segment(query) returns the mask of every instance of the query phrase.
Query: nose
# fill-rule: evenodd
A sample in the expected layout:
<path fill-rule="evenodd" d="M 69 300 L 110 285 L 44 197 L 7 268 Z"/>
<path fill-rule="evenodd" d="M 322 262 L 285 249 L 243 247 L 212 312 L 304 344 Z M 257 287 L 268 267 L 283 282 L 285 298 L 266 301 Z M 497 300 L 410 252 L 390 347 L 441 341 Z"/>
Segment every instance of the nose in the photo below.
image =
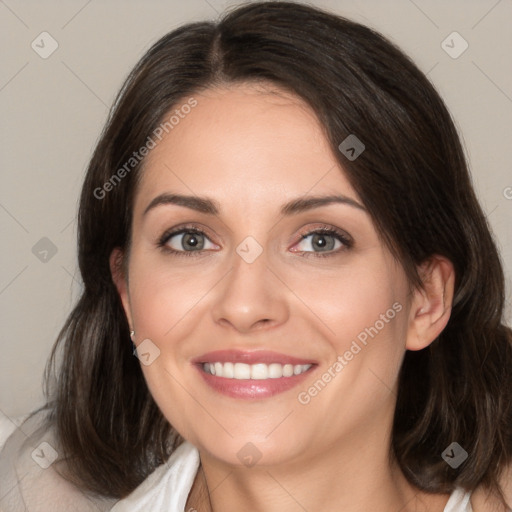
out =
<path fill-rule="evenodd" d="M 287 288 L 274 271 L 269 268 L 265 250 L 252 264 L 245 261 L 235 253 L 231 270 L 216 288 L 217 294 L 212 310 L 213 320 L 218 324 L 227 328 L 233 329 L 241 333 L 248 333 L 274 327 L 286 322 L 289 316 L 289 306 L 287 296 Z"/>

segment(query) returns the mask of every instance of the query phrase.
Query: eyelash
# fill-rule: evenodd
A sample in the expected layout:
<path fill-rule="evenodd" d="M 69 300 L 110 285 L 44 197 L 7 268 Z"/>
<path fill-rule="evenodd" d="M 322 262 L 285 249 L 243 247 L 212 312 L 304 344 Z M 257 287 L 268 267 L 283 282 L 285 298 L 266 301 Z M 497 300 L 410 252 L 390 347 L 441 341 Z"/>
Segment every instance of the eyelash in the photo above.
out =
<path fill-rule="evenodd" d="M 321 226 L 317 228 L 300 234 L 301 239 L 298 242 L 309 237 L 309 236 L 317 234 L 322 235 L 332 236 L 343 244 L 345 246 L 334 251 L 319 252 L 309 251 L 305 251 L 300 255 L 303 257 L 318 257 L 322 258 L 335 256 L 342 252 L 343 252 L 352 248 L 354 244 L 352 239 L 342 232 L 329 226 Z"/>
<path fill-rule="evenodd" d="M 297 243 L 315 234 L 332 236 L 341 242 L 345 246 L 335 251 L 320 252 L 310 251 L 302 251 L 301 257 L 326 257 L 334 256 L 344 251 L 351 249 L 354 245 L 353 240 L 348 237 L 342 232 L 329 226 L 321 226 L 321 227 L 300 234 L 300 239 Z M 204 236 L 208 238 L 205 232 L 193 226 L 185 226 L 174 230 L 166 231 L 160 238 L 157 243 L 157 247 L 166 253 L 178 256 L 196 256 L 205 250 L 193 251 L 178 251 L 167 246 L 167 242 L 174 236 L 181 234 L 195 234 Z"/>

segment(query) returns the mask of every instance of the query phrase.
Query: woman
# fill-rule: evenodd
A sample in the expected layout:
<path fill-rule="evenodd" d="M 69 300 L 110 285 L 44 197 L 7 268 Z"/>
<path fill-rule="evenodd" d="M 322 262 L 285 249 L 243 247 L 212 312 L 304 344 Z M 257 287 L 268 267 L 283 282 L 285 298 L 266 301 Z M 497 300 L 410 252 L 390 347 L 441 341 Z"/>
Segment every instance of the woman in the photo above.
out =
<path fill-rule="evenodd" d="M 49 510 L 181 511 L 281 510 L 478 511 L 505 510 L 511 505 L 512 411 L 512 333 L 503 323 L 503 271 L 488 225 L 474 194 L 458 136 L 445 105 L 425 77 L 394 45 L 366 27 L 301 4 L 265 2 L 239 7 L 218 22 L 184 25 L 158 41 L 135 67 L 123 87 L 91 161 L 82 191 L 79 218 L 79 261 L 85 291 L 59 336 L 63 359 L 53 383 L 48 372 L 48 405 L 27 423 L 25 445 L 11 437 L 4 450 L 4 473 L 20 479 L 10 503 L 47 499 Z M 47 461 L 50 448 L 60 457 L 44 470 L 21 472 L 24 451 Z"/>

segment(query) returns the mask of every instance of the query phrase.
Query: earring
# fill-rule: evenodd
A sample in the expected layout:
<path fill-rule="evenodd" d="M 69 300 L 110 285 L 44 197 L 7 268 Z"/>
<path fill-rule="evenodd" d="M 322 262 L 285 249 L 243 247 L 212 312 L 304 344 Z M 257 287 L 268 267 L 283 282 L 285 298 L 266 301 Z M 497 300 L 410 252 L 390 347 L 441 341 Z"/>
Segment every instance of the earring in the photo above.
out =
<path fill-rule="evenodd" d="M 130 337 L 132 341 L 131 340 L 132 348 L 132 354 L 135 355 L 136 355 L 136 346 L 134 342 L 134 338 L 135 332 L 134 330 L 130 330 Z"/>

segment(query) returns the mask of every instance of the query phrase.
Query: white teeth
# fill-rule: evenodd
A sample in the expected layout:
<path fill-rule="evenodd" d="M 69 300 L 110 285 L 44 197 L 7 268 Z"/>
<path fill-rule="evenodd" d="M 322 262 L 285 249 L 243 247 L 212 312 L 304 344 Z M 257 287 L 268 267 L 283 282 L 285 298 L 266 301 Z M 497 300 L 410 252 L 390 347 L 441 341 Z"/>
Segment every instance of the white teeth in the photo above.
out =
<path fill-rule="evenodd" d="M 224 363 L 222 370 L 222 375 L 227 378 L 234 378 L 234 364 L 230 362 L 226 362 L 228 363 Z"/>
<path fill-rule="evenodd" d="M 255 364 L 251 366 L 251 379 L 267 379 L 269 376 L 269 369 L 267 365 L 265 364 Z"/>
<path fill-rule="evenodd" d="M 201 366 L 205 372 L 215 376 L 220 377 L 243 380 L 260 380 L 294 376 L 305 372 L 313 365 L 309 364 L 299 365 L 272 363 L 268 365 L 263 363 L 259 363 L 251 365 L 243 363 L 236 363 L 228 362 L 224 363 L 218 362 L 213 363 L 205 363 Z"/>
<path fill-rule="evenodd" d="M 251 369 L 250 365 L 242 363 L 234 363 L 234 379 L 250 379 L 251 373 Z M 217 375 L 220 377 L 224 376 L 222 371 L 223 367 L 222 363 L 215 363 L 217 368 L 217 364 L 221 365 L 221 371 Z"/>
<path fill-rule="evenodd" d="M 283 368 L 283 376 L 285 377 L 289 377 L 293 375 L 294 373 L 294 369 L 293 365 L 289 364 L 285 364 Z"/>
<path fill-rule="evenodd" d="M 272 378 L 278 378 L 282 377 L 282 365 L 277 363 L 273 363 L 269 365 L 269 377 Z"/>

